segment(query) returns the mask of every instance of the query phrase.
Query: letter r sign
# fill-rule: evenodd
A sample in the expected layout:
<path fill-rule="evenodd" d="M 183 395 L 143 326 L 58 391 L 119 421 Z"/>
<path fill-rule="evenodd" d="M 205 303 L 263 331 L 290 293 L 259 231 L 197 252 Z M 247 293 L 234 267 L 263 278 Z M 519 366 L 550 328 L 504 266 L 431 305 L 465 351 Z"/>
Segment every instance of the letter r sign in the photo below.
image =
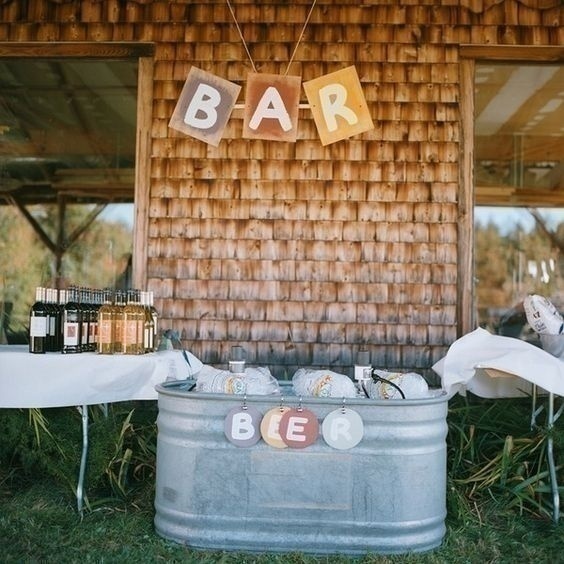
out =
<path fill-rule="evenodd" d="M 372 129 L 373 124 L 355 67 L 351 66 L 306 82 L 303 85 L 320 137 L 323 146 Z"/>

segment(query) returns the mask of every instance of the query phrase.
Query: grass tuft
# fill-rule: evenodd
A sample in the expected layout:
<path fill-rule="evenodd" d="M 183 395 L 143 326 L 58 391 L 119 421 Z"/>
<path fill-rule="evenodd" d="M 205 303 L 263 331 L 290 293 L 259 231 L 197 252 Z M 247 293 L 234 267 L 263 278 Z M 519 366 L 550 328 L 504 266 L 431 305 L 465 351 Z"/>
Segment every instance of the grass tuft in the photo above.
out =
<path fill-rule="evenodd" d="M 82 517 L 76 513 L 75 491 L 81 440 L 80 414 L 74 409 L 52 409 L 30 415 L 27 410 L 0 410 L 0 534 L 3 562 L 122 562 L 298 564 L 357 562 L 361 564 L 409 564 L 551 562 L 561 561 L 561 542 L 564 537 L 564 524 L 552 524 L 550 483 L 546 461 L 547 429 L 530 427 L 530 402 L 517 400 L 493 401 L 456 397 L 450 401 L 448 419 L 447 534 L 441 547 L 429 553 L 400 555 L 369 555 L 353 559 L 340 555 L 317 557 L 301 554 L 248 554 L 217 551 L 199 551 L 161 538 L 154 532 L 154 484 L 156 461 L 156 407 L 154 402 L 134 402 L 111 405 L 107 412 L 97 407 L 90 408 L 90 445 L 87 480 L 88 504 Z M 552 433 L 557 460 L 563 460 L 563 443 L 557 428 Z M 557 473 L 563 478 L 560 466 Z"/>

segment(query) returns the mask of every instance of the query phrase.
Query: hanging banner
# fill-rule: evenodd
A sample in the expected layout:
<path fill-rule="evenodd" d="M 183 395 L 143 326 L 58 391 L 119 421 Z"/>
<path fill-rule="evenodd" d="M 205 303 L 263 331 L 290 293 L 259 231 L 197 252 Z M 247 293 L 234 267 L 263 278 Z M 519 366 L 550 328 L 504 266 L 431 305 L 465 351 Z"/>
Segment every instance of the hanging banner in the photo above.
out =
<path fill-rule="evenodd" d="M 311 80 L 303 84 L 308 101 L 322 144 L 327 145 L 370 130 L 374 127 L 355 67 L 349 67 Z M 244 112 L 243 138 L 293 142 L 297 141 L 297 133 L 301 77 L 252 73 L 247 76 L 246 97 Z M 214 146 L 218 146 L 241 89 L 239 85 L 192 66 L 169 124 L 170 127 Z"/>
<path fill-rule="evenodd" d="M 218 146 L 229 118 L 241 89 L 239 85 L 231 82 L 195 67 L 191 67 L 179 99 L 169 123 L 169 127 L 214 146 Z"/>
<path fill-rule="evenodd" d="M 322 144 L 326 145 L 370 130 L 374 127 L 355 67 L 352 66 L 306 82 L 303 85 Z"/>
<path fill-rule="evenodd" d="M 297 130 L 301 77 L 295 76 L 284 76 L 269 74 L 252 73 L 247 76 L 243 130 L 243 138 L 296 142 L 297 137 Z"/>

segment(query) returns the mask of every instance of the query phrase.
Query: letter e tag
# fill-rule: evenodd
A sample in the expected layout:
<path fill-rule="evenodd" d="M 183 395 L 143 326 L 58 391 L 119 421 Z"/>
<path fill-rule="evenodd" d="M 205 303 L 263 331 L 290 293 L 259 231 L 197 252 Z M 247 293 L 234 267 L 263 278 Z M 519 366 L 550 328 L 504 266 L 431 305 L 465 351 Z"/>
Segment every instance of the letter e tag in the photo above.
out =
<path fill-rule="evenodd" d="M 279 430 L 280 422 L 283 415 L 292 408 L 287 407 L 277 407 L 279 408 L 274 408 L 265 413 L 261 423 L 260 429 L 263 440 L 272 447 L 283 449 L 289 447 L 281 438 Z"/>
<path fill-rule="evenodd" d="M 319 424 L 316 415 L 311 411 L 304 409 L 291 409 L 282 416 L 279 426 L 279 432 L 282 440 L 291 448 L 304 448 L 314 443 L 317 439 L 319 435 Z"/>

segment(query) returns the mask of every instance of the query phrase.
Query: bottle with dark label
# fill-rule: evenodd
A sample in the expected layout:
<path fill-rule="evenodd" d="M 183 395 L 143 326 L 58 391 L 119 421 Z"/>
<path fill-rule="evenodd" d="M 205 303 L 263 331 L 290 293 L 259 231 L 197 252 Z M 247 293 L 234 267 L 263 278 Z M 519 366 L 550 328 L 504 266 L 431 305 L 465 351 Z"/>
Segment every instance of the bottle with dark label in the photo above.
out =
<path fill-rule="evenodd" d="M 47 342 L 47 332 L 49 320 L 49 315 L 45 299 L 44 287 L 37 287 L 36 290 L 35 302 L 30 309 L 29 347 L 29 353 L 42 354 L 46 352 Z"/>
<path fill-rule="evenodd" d="M 85 288 L 85 294 L 86 308 L 88 312 L 88 337 L 86 350 L 94 353 L 97 349 L 97 334 L 98 312 L 96 304 L 96 290 L 91 288 Z"/>
<path fill-rule="evenodd" d="M 62 354 L 78 353 L 81 352 L 81 345 L 82 341 L 81 336 L 82 323 L 78 292 L 77 287 L 72 287 L 68 290 L 67 299 L 63 312 L 63 339 Z"/>
<path fill-rule="evenodd" d="M 59 350 L 58 345 L 59 343 L 58 334 L 60 330 L 58 326 L 59 316 L 59 310 L 56 298 L 56 294 L 57 290 L 52 288 L 45 288 L 45 301 L 48 313 L 46 349 L 49 352 L 54 352 Z"/>
<path fill-rule="evenodd" d="M 98 350 L 99 330 L 99 311 L 101 307 L 103 300 L 103 293 L 100 289 L 91 290 L 92 296 L 92 324 L 90 328 L 90 350 L 95 352 Z"/>
<path fill-rule="evenodd" d="M 90 307 L 87 301 L 87 289 L 81 286 L 78 290 L 78 300 L 77 300 L 79 308 L 81 324 L 80 352 L 87 352 L 89 349 L 90 325 L 91 318 L 90 311 Z"/>
<path fill-rule="evenodd" d="M 62 351 L 64 338 L 63 327 L 64 308 L 67 300 L 67 289 L 58 289 L 58 323 L 57 332 L 58 330 L 57 339 L 57 351 Z"/>

